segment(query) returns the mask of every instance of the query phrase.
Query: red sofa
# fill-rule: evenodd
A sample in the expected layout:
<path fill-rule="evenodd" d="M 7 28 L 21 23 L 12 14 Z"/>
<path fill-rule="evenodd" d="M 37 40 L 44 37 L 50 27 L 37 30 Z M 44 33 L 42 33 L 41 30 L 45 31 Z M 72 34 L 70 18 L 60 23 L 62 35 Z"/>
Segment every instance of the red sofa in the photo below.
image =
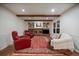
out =
<path fill-rule="evenodd" d="M 14 42 L 14 46 L 16 50 L 24 49 L 25 48 L 29 48 L 31 44 L 31 38 L 28 36 L 18 36 L 18 34 L 15 30 L 14 32 L 13 30 L 12 35 Z"/>

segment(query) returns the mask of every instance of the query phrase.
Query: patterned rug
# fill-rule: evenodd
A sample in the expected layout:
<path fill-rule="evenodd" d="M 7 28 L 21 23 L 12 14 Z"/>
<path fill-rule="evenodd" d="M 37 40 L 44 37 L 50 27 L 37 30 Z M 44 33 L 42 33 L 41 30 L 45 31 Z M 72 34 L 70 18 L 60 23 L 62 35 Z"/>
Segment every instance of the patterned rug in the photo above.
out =
<path fill-rule="evenodd" d="M 65 56 L 65 55 L 59 52 L 50 50 L 51 49 L 44 48 L 40 48 L 36 49 L 35 47 L 35 49 L 31 48 L 26 48 L 28 49 L 19 50 L 12 54 L 15 56 Z"/>
<path fill-rule="evenodd" d="M 41 36 L 33 36 L 35 37 L 31 39 L 31 47 L 29 48 L 24 49 L 16 51 L 16 52 L 12 54 L 16 56 L 22 56 L 20 55 L 25 56 L 25 55 L 30 56 L 40 56 L 41 54 L 41 56 L 45 55 L 43 56 L 48 55 L 53 56 L 51 55 L 56 56 L 63 56 L 65 54 L 62 54 L 56 51 L 53 51 L 47 48 L 49 39 L 47 37 Z"/>

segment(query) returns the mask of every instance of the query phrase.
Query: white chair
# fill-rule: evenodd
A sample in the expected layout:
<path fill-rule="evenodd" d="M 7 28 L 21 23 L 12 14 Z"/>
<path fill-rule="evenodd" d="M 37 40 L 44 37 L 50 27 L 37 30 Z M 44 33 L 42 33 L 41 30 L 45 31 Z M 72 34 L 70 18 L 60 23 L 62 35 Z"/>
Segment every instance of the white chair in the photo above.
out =
<path fill-rule="evenodd" d="M 63 33 L 63 35 L 62 33 L 60 39 L 52 39 L 51 42 L 51 46 L 55 47 L 53 48 L 56 49 L 68 49 L 72 51 L 74 50 L 74 46 L 73 42 L 72 37 L 67 34 Z"/>

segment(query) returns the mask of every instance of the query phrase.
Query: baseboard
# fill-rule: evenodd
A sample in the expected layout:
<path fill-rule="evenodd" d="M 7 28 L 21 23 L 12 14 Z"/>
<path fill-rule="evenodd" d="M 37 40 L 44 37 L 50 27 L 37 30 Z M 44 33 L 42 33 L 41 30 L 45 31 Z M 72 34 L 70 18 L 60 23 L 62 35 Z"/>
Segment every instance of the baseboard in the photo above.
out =
<path fill-rule="evenodd" d="M 9 46 L 10 45 L 6 45 L 2 47 L 1 46 L 0 50 L 2 50 Z"/>

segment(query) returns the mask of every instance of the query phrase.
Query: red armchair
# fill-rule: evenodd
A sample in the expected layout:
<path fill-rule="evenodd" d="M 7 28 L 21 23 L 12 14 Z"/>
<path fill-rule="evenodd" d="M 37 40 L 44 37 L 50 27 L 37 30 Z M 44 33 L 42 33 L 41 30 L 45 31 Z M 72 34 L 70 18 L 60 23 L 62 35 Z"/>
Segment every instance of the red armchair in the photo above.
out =
<path fill-rule="evenodd" d="M 12 35 L 14 42 L 14 46 L 16 50 L 24 49 L 25 48 L 29 48 L 31 44 L 31 40 L 30 37 L 26 36 L 28 37 L 22 36 L 18 36 L 18 34 L 15 30 L 14 32 L 13 30 Z"/>
<path fill-rule="evenodd" d="M 24 32 L 25 37 L 26 36 L 31 36 L 29 37 L 33 38 L 34 34 L 26 30 Z"/>

